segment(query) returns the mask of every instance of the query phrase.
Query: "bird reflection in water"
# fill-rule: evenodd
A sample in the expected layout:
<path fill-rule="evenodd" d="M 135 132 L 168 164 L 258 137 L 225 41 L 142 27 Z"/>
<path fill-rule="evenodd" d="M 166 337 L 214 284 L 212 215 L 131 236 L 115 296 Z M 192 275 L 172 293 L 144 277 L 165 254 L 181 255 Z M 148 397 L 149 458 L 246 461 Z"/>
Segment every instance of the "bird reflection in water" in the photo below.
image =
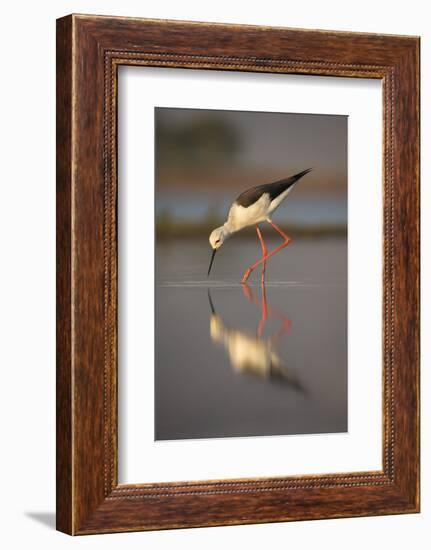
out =
<path fill-rule="evenodd" d="M 288 369 L 276 350 L 277 345 L 289 332 L 291 325 L 290 319 L 282 312 L 267 303 L 265 286 L 261 286 L 261 298 L 257 299 L 248 285 L 242 285 L 244 295 L 247 300 L 259 308 L 261 315 L 255 335 L 240 329 L 229 328 L 224 322 L 220 315 L 216 312 L 209 288 L 208 295 L 211 310 L 210 325 L 210 335 L 213 342 L 222 346 L 226 349 L 232 368 L 237 372 L 252 375 L 263 380 L 284 382 L 297 390 L 303 391 L 302 387 L 294 373 Z M 271 317 L 279 322 L 279 329 L 273 335 L 264 335 L 267 322 Z"/>

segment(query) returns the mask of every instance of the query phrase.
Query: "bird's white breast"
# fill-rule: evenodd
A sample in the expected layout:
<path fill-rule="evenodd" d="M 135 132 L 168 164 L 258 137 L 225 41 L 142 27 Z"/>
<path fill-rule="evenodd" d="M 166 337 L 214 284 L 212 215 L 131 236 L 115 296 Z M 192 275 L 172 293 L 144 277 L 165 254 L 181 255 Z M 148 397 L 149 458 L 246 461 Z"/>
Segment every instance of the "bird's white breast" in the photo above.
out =
<path fill-rule="evenodd" d="M 237 231 L 243 228 L 266 220 L 270 210 L 269 210 L 271 202 L 268 193 L 264 193 L 255 203 L 247 207 L 246 208 L 236 203 L 233 204 L 229 212 L 228 219 L 228 225 L 233 231 Z"/>

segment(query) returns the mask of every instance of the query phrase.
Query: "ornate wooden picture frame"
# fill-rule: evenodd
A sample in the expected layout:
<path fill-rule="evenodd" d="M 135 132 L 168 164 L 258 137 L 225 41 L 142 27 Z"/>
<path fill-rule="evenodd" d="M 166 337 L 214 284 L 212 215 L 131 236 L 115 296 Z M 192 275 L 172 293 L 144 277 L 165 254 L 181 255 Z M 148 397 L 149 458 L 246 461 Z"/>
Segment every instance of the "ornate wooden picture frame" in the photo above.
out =
<path fill-rule="evenodd" d="M 419 38 L 414 37 L 216 24 L 73 15 L 57 20 L 57 529 L 69 534 L 82 534 L 405 513 L 419 512 Z M 117 393 L 117 68 L 122 65 L 332 76 L 381 79 L 383 87 L 383 194 L 384 200 L 383 305 L 383 412 L 382 471 L 196 482 L 130 485 L 118 484 Z"/>

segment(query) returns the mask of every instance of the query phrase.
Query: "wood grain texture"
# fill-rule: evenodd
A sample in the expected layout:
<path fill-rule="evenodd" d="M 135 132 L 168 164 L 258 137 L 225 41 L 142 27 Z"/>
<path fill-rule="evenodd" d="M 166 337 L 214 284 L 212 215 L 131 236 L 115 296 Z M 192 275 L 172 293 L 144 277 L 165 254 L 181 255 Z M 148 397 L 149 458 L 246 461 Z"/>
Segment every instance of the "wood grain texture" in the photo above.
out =
<path fill-rule="evenodd" d="M 57 111 L 56 145 L 57 149 L 56 176 L 56 209 L 57 213 L 56 226 L 56 256 L 57 260 L 56 309 L 57 374 L 56 381 L 56 435 L 57 439 L 56 456 L 57 469 L 56 484 L 56 519 L 57 529 L 70 533 L 72 529 L 73 502 L 72 487 L 72 472 L 73 468 L 72 453 L 72 353 L 71 341 L 72 337 L 71 312 L 72 305 L 71 266 L 72 255 L 71 246 L 72 220 L 71 185 L 72 149 L 71 113 L 72 97 L 72 42 L 71 27 L 67 20 L 59 20 L 57 24 L 57 85 L 56 89 Z"/>
<path fill-rule="evenodd" d="M 87 16 L 69 16 L 58 21 L 57 94 L 57 220 L 58 288 L 57 341 L 57 529 L 73 534 L 281 521 L 413 512 L 419 511 L 419 107 L 419 38 L 216 24 Z M 383 191 L 384 195 L 383 334 L 383 471 L 287 477 L 118 486 L 117 461 L 117 67 L 122 64 L 167 67 L 378 78 L 383 81 L 384 125 Z"/>

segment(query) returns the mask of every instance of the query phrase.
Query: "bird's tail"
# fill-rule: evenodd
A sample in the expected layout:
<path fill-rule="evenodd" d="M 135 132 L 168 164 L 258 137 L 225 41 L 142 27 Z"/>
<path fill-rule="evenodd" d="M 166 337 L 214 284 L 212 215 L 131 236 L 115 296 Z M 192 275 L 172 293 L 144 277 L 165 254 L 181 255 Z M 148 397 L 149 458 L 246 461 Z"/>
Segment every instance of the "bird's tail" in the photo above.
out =
<path fill-rule="evenodd" d="M 274 182 L 270 184 L 271 188 L 271 199 L 276 197 L 288 189 L 292 189 L 295 184 L 296 184 L 298 180 L 310 172 L 313 168 L 309 168 L 305 170 L 287 178 Z"/>
<path fill-rule="evenodd" d="M 307 169 L 302 171 L 294 175 L 289 178 L 292 182 L 292 183 L 297 181 L 308 173 L 313 170 L 313 168 L 309 168 Z"/>

